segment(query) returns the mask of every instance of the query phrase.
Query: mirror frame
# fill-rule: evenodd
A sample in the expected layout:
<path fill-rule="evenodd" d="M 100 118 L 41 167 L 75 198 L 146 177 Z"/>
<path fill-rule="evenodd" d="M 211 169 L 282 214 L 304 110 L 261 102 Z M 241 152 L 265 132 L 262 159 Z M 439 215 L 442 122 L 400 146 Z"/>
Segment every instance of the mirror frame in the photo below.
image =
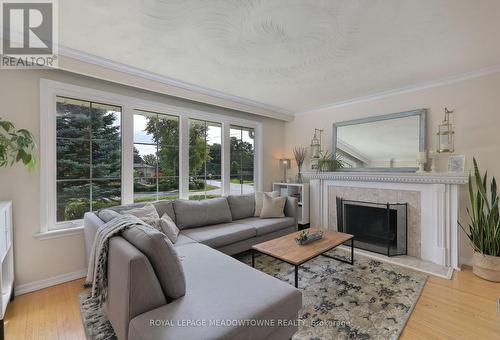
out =
<path fill-rule="evenodd" d="M 332 151 L 335 155 L 337 148 L 337 129 L 338 127 L 354 125 L 395 119 L 413 116 L 419 116 L 419 152 L 425 151 L 427 148 L 426 138 L 427 128 L 427 109 L 418 109 L 416 110 L 408 111 L 363 118 L 340 122 L 335 123 L 333 124 L 332 139 Z M 348 168 L 338 169 L 341 171 L 361 171 L 372 172 L 376 171 L 381 172 L 415 172 L 419 169 L 416 167 L 403 167 L 387 168 L 381 167 L 379 168 Z"/>

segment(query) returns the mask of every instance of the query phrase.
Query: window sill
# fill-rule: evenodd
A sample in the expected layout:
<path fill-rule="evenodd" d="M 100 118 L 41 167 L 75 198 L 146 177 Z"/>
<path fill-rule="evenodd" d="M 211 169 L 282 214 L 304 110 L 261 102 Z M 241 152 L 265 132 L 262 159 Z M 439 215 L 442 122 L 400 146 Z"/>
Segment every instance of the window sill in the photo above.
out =
<path fill-rule="evenodd" d="M 84 227 L 82 226 L 78 226 L 80 227 L 68 228 L 64 229 L 54 230 L 43 232 L 38 233 L 34 235 L 34 238 L 41 240 L 45 240 L 72 236 L 83 234 Z"/>

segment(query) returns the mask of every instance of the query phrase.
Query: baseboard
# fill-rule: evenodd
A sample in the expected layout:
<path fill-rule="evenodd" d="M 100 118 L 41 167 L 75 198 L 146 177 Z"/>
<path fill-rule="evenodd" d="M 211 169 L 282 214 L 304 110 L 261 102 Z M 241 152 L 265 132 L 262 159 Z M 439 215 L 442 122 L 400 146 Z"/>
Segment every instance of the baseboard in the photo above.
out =
<path fill-rule="evenodd" d="M 42 289 L 59 284 L 85 277 L 87 273 L 87 269 L 83 269 L 78 271 L 67 273 L 44 279 L 24 284 L 15 286 L 15 294 L 16 296 L 24 294 Z"/>
<path fill-rule="evenodd" d="M 460 265 L 463 265 L 472 266 L 472 258 L 464 257 L 460 257 L 459 259 Z"/>

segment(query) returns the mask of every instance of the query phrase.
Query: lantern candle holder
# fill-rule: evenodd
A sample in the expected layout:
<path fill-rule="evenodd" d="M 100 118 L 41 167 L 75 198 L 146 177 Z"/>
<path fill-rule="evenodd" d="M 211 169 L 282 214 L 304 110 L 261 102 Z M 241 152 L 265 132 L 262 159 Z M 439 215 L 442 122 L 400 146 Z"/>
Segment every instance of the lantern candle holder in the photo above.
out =
<path fill-rule="evenodd" d="M 438 136 L 438 146 L 437 153 L 454 153 L 454 135 L 455 133 L 452 126 L 450 119 L 450 114 L 454 112 L 445 108 L 445 116 L 443 122 L 439 125 L 437 134 Z"/>

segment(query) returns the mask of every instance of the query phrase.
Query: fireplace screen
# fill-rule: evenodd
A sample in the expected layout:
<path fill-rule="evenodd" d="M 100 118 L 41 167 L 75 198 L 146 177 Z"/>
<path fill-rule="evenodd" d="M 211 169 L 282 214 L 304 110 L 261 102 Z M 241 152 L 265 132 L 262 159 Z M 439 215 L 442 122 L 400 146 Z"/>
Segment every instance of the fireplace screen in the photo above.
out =
<path fill-rule="evenodd" d="M 337 221 L 338 231 L 355 235 L 354 246 L 358 248 L 380 253 L 388 256 L 403 255 L 407 255 L 407 203 L 386 204 L 360 201 L 347 200 L 337 197 Z"/>

